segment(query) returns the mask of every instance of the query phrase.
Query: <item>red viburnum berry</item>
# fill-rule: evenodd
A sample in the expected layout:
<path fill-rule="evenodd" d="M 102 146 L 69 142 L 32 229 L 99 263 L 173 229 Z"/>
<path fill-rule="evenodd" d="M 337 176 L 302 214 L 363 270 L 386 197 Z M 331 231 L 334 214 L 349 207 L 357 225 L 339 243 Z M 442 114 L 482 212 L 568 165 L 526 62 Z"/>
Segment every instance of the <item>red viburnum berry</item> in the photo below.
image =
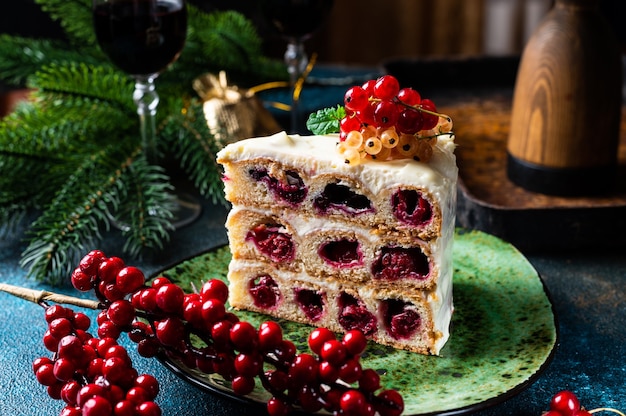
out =
<path fill-rule="evenodd" d="M 573 392 L 566 390 L 562 390 L 555 394 L 552 398 L 550 404 L 550 410 L 558 411 L 563 416 L 573 416 L 574 412 L 580 409 L 580 403 L 577 397 Z"/>

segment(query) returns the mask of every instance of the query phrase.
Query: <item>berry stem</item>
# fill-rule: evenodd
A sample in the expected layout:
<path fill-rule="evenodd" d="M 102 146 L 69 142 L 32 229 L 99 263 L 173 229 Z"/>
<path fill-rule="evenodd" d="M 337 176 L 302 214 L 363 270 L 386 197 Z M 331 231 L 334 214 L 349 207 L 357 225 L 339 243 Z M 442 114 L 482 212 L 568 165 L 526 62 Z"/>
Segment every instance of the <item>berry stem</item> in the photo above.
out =
<path fill-rule="evenodd" d="M 588 410 L 588 412 L 592 414 L 604 411 L 615 413 L 621 416 L 626 416 L 624 413 L 616 409 L 610 408 L 595 408 L 597 409 Z"/>
<path fill-rule="evenodd" d="M 40 304 L 44 304 L 48 301 L 60 304 L 67 304 L 92 309 L 105 309 L 101 302 L 92 300 L 79 298 L 60 294 L 43 290 L 37 290 L 1 283 L 0 284 L 0 291 L 4 292 L 34 303 Z"/>
<path fill-rule="evenodd" d="M 425 108 L 421 105 L 416 105 L 418 106 L 408 104 L 398 99 L 394 99 L 394 102 L 408 108 L 438 117 L 441 117 L 451 121 L 451 117 L 445 114 L 429 110 Z M 369 102 L 381 102 L 382 100 L 378 98 L 369 98 Z"/>
<path fill-rule="evenodd" d="M 436 133 L 431 135 L 425 136 L 416 136 L 414 137 L 418 140 L 427 140 L 439 137 L 440 136 L 448 135 L 450 133 L 439 132 L 441 133 Z"/>
<path fill-rule="evenodd" d="M 449 121 L 451 120 L 450 116 L 447 115 L 443 113 L 440 113 L 429 110 L 426 109 L 421 106 L 412 106 L 404 104 L 402 104 L 406 106 L 431 115 L 447 119 Z"/>
<path fill-rule="evenodd" d="M 451 117 L 443 113 L 432 111 L 422 107 L 422 105 L 415 106 L 407 104 L 399 100 L 398 99 L 398 103 L 408 108 L 438 117 L 444 118 L 449 121 L 451 121 Z"/>

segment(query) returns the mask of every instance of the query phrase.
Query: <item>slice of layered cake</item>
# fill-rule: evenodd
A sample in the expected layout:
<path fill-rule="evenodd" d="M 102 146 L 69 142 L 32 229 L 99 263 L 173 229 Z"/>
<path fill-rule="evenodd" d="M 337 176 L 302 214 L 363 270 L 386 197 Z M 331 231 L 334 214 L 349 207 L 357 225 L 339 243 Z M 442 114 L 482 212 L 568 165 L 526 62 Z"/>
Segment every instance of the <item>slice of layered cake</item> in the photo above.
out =
<path fill-rule="evenodd" d="M 454 153 L 454 135 L 450 132 L 448 119 L 437 117 L 434 126 L 406 134 L 388 126 L 373 128 L 371 123 L 359 122 L 356 130 L 343 130 L 337 135 L 290 136 L 284 133 L 241 141 L 229 145 L 218 154 L 218 162 L 224 166 L 225 195 L 233 206 L 226 223 L 232 257 L 229 269 L 230 303 L 234 308 L 251 310 L 294 321 L 325 327 L 337 332 L 359 329 L 376 342 L 425 354 L 438 354 L 448 338 L 452 310 L 452 245 L 454 229 L 457 171 Z M 347 118 L 357 118 L 359 113 L 349 110 Z M 413 104 L 405 107 L 416 111 L 417 106 Z"/>

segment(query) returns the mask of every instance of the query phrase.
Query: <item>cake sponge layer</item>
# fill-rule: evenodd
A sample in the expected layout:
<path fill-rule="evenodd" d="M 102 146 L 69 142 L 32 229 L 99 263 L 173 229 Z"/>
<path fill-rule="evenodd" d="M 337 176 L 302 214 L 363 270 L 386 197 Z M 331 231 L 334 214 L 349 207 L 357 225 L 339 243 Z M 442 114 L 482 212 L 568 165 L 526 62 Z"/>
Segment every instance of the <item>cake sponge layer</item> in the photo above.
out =
<path fill-rule="evenodd" d="M 442 256 L 440 249 L 442 239 L 425 241 L 404 235 L 398 237 L 336 222 L 319 220 L 315 217 L 269 214 L 262 210 L 236 207 L 230 211 L 226 224 L 234 259 L 265 261 L 275 268 L 308 273 L 322 279 L 337 279 L 345 283 L 362 284 L 374 279 L 380 287 L 402 287 L 406 289 L 431 289 L 437 284 Z"/>
<path fill-rule="evenodd" d="M 381 288 L 374 285 L 344 285 L 336 281 L 315 280 L 305 273 L 294 273 L 277 270 L 269 270 L 263 262 L 231 261 L 229 269 L 230 291 L 229 303 L 235 308 L 250 310 L 293 321 L 327 328 L 335 332 L 343 332 L 353 329 L 360 329 L 371 339 L 379 343 L 419 353 L 437 355 L 449 336 L 448 325 L 452 311 L 452 293 L 445 293 L 443 297 L 434 292 L 420 291 L 409 292 L 392 288 Z"/>

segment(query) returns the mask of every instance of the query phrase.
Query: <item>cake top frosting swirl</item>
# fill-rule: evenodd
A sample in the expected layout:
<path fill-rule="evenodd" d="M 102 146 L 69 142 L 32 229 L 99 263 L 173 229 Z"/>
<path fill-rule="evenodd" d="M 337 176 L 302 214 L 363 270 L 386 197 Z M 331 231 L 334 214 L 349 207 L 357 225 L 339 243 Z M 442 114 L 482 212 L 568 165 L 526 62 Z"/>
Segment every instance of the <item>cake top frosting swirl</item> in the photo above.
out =
<path fill-rule="evenodd" d="M 382 163 L 374 159 L 368 158 L 361 160 L 359 164 L 346 164 L 344 158 L 336 150 L 339 139 L 338 134 L 304 136 L 296 135 L 288 135 L 284 131 L 271 136 L 247 139 L 230 144 L 217 154 L 219 163 L 237 159 L 271 158 L 283 163 L 292 164 L 319 174 L 325 172 L 342 174 L 347 177 L 360 177 L 372 187 L 371 191 L 375 193 L 384 188 L 397 183 L 413 183 L 417 181 L 441 187 L 444 181 L 456 180 L 458 171 L 454 154 L 455 144 L 453 134 L 441 135 L 433 146 L 432 157 L 428 163 L 405 158 L 401 159 L 392 159 Z"/>

